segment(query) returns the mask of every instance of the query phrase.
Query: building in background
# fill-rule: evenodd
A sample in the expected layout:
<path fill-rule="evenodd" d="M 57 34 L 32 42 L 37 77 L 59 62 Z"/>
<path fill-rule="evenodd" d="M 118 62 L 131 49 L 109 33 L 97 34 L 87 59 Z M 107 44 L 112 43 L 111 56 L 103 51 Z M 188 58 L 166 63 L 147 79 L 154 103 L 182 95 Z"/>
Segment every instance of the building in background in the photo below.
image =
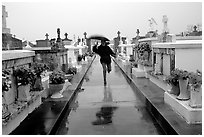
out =
<path fill-rule="evenodd" d="M 6 12 L 6 8 L 3 4 L 2 7 L 2 50 L 11 50 L 22 49 L 23 45 L 22 47 L 22 40 L 15 38 L 15 35 L 12 35 L 10 32 L 10 28 L 7 28 L 6 19 L 8 16 L 8 12 Z"/>

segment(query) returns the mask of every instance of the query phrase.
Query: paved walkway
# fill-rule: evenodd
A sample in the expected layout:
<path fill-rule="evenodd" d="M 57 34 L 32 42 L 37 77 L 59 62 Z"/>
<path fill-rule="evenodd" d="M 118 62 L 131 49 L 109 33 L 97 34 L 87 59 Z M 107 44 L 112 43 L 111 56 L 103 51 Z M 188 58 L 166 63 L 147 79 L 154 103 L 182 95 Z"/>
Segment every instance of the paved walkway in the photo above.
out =
<path fill-rule="evenodd" d="M 146 110 L 144 105 L 133 91 L 132 89 L 125 79 L 117 65 L 113 61 L 112 65 L 112 69 L 111 73 L 107 75 L 107 86 L 103 86 L 102 67 L 99 61 L 99 57 L 97 57 L 93 63 L 82 85 L 83 91 L 78 93 L 74 104 L 72 104 L 72 110 L 68 116 L 64 118 L 63 123 L 61 124 L 57 133 L 62 135 L 66 134 L 79 135 L 115 135 L 143 135 L 141 134 L 150 135 L 155 135 L 162 134 L 158 127 L 158 125 L 152 118 Z"/>

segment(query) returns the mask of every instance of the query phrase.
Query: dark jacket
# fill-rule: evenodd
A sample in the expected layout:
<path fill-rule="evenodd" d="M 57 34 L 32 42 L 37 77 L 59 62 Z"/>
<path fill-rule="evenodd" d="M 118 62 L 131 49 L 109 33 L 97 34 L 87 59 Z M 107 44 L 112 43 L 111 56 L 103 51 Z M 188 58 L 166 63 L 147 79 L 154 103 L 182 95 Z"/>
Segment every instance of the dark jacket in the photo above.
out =
<path fill-rule="evenodd" d="M 93 48 L 93 52 L 94 52 L 100 55 L 101 59 L 100 57 L 100 62 L 103 63 L 110 64 L 111 63 L 111 59 L 110 55 L 114 57 L 115 57 L 115 53 L 112 51 L 110 47 L 106 45 L 107 46 L 103 46 L 101 45 L 97 48 L 96 44 Z"/>

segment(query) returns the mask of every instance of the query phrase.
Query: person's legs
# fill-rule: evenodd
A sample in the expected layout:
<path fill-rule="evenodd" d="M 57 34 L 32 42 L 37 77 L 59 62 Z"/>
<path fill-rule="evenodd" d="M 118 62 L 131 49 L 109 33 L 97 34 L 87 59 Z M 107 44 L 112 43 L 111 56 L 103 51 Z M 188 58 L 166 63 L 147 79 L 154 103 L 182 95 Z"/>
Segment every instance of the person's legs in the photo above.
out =
<path fill-rule="evenodd" d="M 111 70 L 111 63 L 109 64 L 107 64 L 107 70 L 109 74 Z"/>
<path fill-rule="evenodd" d="M 103 72 L 104 81 L 104 85 L 106 85 L 107 81 L 106 83 L 106 64 L 104 63 L 100 63 L 102 64 Z"/>

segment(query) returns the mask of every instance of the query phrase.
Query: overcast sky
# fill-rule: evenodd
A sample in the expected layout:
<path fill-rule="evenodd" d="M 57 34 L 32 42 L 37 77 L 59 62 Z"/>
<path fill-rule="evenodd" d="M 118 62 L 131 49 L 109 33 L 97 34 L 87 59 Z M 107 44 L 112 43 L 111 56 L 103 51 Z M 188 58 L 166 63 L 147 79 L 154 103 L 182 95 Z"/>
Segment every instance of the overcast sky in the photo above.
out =
<path fill-rule="evenodd" d="M 105 2 L 100 1 L 100 2 L 89 1 L 85 2 L 81 1 L 58 2 L 54 1 L 50 2 L 5 2 L 1 3 L 6 6 L 6 10 L 8 13 L 7 23 L 7 27 L 11 29 L 11 33 L 16 35 L 17 38 L 24 39 L 31 41 L 35 41 L 41 39 L 45 39 L 45 34 L 48 33 L 50 38 L 57 38 L 57 28 L 60 28 L 61 32 L 61 38 L 64 38 L 64 33 L 68 32 L 68 38 L 74 39 L 73 38 L 74 33 L 78 37 L 83 37 L 83 33 L 86 31 L 88 35 L 95 34 L 95 33 L 104 35 L 111 39 L 117 36 L 117 31 L 120 31 L 122 36 L 126 36 L 130 39 L 136 36 L 136 30 L 140 28 L 140 35 L 145 35 L 149 28 L 149 24 L 148 19 L 152 17 L 154 18 L 158 25 L 156 26 L 160 35 L 163 27 L 162 19 L 163 15 L 167 15 L 168 19 L 168 26 L 170 33 L 177 34 L 186 30 L 187 25 L 191 25 L 202 24 L 202 2 L 184 2 L 180 3 L 176 2 L 154 2 L 152 3 L 148 2 L 118 1 L 120 2 L 113 1 L 109 2 L 105 1 Z"/>

